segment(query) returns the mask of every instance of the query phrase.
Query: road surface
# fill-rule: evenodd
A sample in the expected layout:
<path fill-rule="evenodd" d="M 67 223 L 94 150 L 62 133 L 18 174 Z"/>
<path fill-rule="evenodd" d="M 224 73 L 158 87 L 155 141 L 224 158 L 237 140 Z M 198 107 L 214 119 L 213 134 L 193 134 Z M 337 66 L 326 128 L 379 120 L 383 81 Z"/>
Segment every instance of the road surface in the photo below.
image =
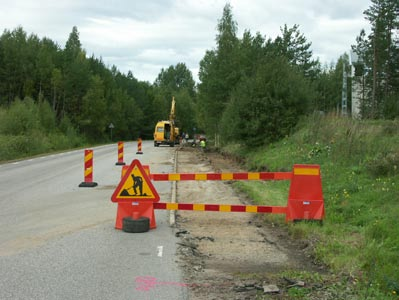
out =
<path fill-rule="evenodd" d="M 94 148 L 94 180 L 99 185 L 94 188 L 81 188 L 77 186 L 83 181 L 83 168 L 84 150 L 79 150 L 4 164 L 0 166 L 0 299 L 160 299 L 187 299 L 187 287 L 182 281 L 182 275 L 175 260 L 176 246 L 177 239 L 168 223 L 169 217 L 167 211 L 155 211 L 157 228 L 146 233 L 127 233 L 114 229 L 117 204 L 110 201 L 111 196 L 121 177 L 121 166 L 116 166 L 117 158 L 117 145 L 113 144 Z M 125 143 L 124 161 L 129 165 L 135 157 L 143 164 L 148 164 L 153 173 L 172 172 L 174 156 L 174 148 L 166 147 L 153 147 L 153 141 L 143 141 L 142 155 L 136 155 L 137 142 Z M 171 194 L 171 182 L 155 182 L 154 185 L 163 202 L 169 201 Z"/>

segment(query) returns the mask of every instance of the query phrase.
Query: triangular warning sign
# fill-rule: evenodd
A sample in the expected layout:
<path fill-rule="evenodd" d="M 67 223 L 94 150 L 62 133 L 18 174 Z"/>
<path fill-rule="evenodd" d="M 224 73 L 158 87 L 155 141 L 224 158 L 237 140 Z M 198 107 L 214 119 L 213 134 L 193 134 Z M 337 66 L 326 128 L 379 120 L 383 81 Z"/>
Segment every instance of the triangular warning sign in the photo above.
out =
<path fill-rule="evenodd" d="M 119 184 L 116 188 L 111 198 L 112 202 L 158 202 L 160 198 L 147 173 L 139 161 L 140 160 L 134 159 L 131 164 L 123 176 Z"/>

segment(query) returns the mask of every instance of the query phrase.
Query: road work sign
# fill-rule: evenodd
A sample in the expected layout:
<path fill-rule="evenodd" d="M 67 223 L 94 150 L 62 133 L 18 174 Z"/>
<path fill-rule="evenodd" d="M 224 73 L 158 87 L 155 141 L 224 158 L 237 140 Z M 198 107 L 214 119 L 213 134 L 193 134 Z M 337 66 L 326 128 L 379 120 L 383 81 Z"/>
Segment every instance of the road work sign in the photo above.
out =
<path fill-rule="evenodd" d="M 134 159 L 131 164 L 122 178 L 119 184 L 115 190 L 111 198 L 111 202 L 158 202 L 160 198 L 147 173 L 139 161 L 140 160 Z"/>

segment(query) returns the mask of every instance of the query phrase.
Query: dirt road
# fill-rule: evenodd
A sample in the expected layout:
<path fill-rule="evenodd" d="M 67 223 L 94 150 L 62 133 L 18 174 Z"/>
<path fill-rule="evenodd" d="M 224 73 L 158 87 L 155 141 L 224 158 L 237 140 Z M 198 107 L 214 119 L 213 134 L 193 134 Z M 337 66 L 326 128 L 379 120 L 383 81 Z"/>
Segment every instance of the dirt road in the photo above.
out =
<path fill-rule="evenodd" d="M 305 286 L 306 283 L 290 278 L 283 278 L 281 271 L 286 271 L 292 274 L 296 271 L 319 272 L 320 268 L 312 263 L 306 242 L 289 240 L 286 232 L 280 228 L 267 225 L 263 220 L 264 216 L 248 213 L 201 212 L 193 211 L 178 211 L 176 219 L 176 235 L 181 238 L 179 249 L 179 258 L 184 271 L 185 281 L 190 288 L 190 299 L 290 299 L 287 291 L 292 285 Z M 227 181 L 182 181 L 177 183 L 177 203 L 241 204 L 247 202 L 242 195 L 238 195 Z M 181 148 L 178 152 L 178 173 L 193 172 L 201 173 L 212 172 L 236 172 L 241 171 L 236 163 L 215 153 L 203 153 L 194 148 Z"/>

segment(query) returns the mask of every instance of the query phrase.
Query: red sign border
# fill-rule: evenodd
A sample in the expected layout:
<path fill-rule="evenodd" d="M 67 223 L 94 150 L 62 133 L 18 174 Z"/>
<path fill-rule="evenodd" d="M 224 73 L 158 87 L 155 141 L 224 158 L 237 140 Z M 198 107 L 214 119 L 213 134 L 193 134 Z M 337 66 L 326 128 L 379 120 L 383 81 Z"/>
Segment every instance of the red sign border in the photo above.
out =
<path fill-rule="evenodd" d="M 134 159 L 125 173 L 115 190 L 111 197 L 112 202 L 120 203 L 139 202 L 159 202 L 160 198 L 146 171 L 144 169 L 139 160 Z M 147 184 L 153 194 L 154 198 L 145 198 L 132 196 L 131 198 L 118 198 L 119 195 L 123 187 L 131 174 L 132 170 L 136 165 L 141 173 L 143 179 Z"/>

